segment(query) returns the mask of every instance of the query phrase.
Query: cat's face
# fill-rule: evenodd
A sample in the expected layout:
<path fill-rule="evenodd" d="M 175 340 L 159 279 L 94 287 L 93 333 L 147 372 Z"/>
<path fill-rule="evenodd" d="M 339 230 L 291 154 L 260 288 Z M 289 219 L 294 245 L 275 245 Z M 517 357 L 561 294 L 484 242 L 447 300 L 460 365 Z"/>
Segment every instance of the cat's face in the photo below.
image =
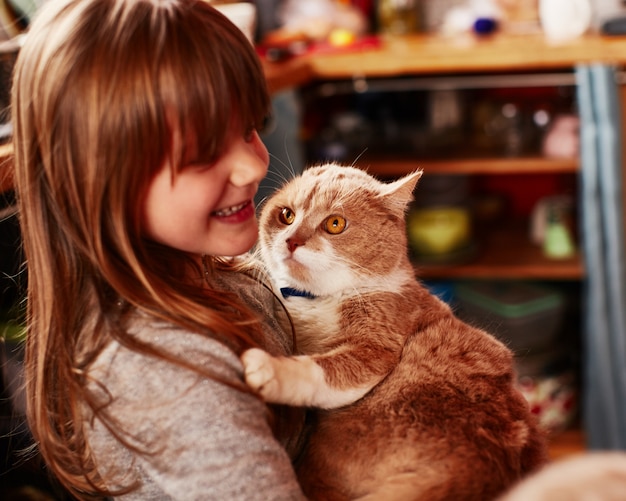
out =
<path fill-rule="evenodd" d="M 293 179 L 273 195 L 266 203 L 261 213 L 259 249 L 277 285 L 303 290 L 318 296 L 330 295 L 359 287 L 376 277 L 383 277 L 392 272 L 400 261 L 406 258 L 407 248 L 404 216 L 407 204 L 412 198 L 412 191 L 422 172 L 415 173 L 391 184 L 381 183 L 360 169 L 331 164 L 306 169 L 301 176 Z"/>

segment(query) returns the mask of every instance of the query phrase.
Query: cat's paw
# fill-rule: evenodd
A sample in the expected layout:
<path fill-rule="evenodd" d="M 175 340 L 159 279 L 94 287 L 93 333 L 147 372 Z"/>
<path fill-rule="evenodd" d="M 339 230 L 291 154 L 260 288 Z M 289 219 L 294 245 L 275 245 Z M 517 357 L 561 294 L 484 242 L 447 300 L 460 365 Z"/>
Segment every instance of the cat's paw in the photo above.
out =
<path fill-rule="evenodd" d="M 277 394 L 279 384 L 276 378 L 276 371 L 274 366 L 275 360 L 270 354 L 260 349 L 253 348 L 244 352 L 241 357 L 244 368 L 244 375 L 246 383 L 254 390 L 260 394 L 267 401 L 273 402 Z"/>

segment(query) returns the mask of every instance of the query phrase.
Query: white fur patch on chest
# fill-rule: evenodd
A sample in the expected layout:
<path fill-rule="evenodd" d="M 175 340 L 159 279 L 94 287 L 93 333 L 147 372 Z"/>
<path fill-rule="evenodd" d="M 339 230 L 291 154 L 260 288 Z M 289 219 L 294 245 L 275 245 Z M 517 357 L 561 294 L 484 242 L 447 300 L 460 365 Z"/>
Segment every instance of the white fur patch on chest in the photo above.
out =
<path fill-rule="evenodd" d="M 299 347 L 304 348 L 312 344 L 316 345 L 321 344 L 334 337 L 339 333 L 340 318 L 340 302 L 337 298 L 330 296 L 313 298 L 312 299 L 303 297 L 290 297 L 285 302 L 286 306 L 290 313 L 295 324 Z"/>

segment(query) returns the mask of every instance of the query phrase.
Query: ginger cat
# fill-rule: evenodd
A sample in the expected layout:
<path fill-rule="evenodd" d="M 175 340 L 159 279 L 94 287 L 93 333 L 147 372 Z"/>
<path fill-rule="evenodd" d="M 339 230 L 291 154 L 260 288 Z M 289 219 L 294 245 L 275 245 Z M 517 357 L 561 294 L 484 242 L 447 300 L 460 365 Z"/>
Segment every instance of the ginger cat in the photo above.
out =
<path fill-rule="evenodd" d="M 285 305 L 294 321 L 299 356 L 275 358 L 256 348 L 243 353 L 246 382 L 269 402 L 320 408 L 313 415 L 310 440 L 295 468 L 306 496 L 314 500 L 467 500 L 486 501 L 494 498 L 546 460 L 544 439 L 522 395 L 516 389 L 512 354 L 501 342 L 485 332 L 461 322 L 444 302 L 434 296 L 416 279 L 408 255 L 404 215 L 421 171 L 386 185 L 359 169 L 331 164 L 310 168 L 275 193 L 266 203 L 261 214 L 259 251 L 277 289 L 282 289 Z"/>

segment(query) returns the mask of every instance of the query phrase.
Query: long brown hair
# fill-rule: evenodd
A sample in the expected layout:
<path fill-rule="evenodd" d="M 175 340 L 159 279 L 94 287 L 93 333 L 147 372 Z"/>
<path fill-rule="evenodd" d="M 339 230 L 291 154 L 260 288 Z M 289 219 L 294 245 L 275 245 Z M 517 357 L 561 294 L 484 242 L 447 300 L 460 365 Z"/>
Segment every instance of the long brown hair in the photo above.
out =
<path fill-rule="evenodd" d="M 232 117 L 260 127 L 269 109 L 269 99 L 261 66 L 251 44 L 233 24 L 202 0 L 56 0 L 45 4 L 32 24 L 16 63 L 12 91 L 16 188 L 28 277 L 26 371 L 29 426 L 50 469 L 75 494 L 90 492 L 108 494 L 103 482 L 97 475 L 82 428 L 81 407 L 89 404 L 94 412 L 102 413 L 86 391 L 86 369 L 112 337 L 135 350 L 151 351 L 124 332 L 120 312 L 126 304 L 197 333 L 210 332 L 237 350 L 254 343 L 260 328 L 257 320 L 234 295 L 204 290 L 184 279 L 193 262 L 190 256 L 142 239 L 140 209 L 149 178 L 166 161 L 174 174 L 188 154 L 183 138 L 191 138 L 195 151 L 208 159 L 219 157 Z M 210 268 L 228 266 L 213 258 Z"/>

